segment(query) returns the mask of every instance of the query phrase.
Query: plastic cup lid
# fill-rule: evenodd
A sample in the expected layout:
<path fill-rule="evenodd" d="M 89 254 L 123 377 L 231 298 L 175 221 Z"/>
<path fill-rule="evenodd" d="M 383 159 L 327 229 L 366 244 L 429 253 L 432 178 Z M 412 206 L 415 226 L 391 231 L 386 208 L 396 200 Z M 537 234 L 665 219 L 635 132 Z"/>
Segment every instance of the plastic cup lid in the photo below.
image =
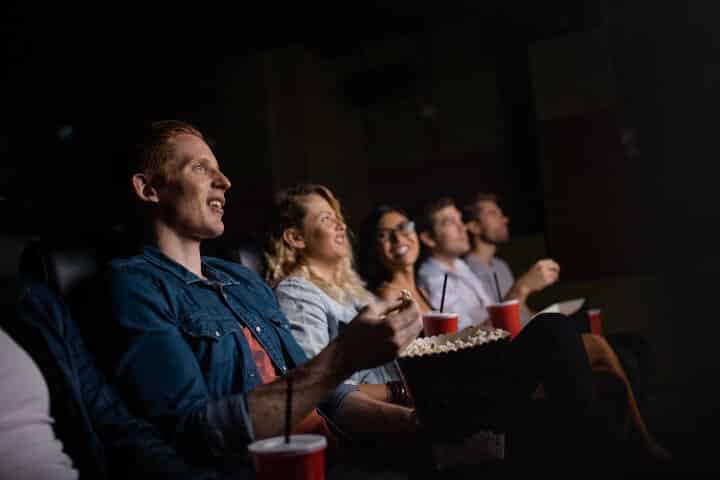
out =
<path fill-rule="evenodd" d="M 290 443 L 285 443 L 285 436 L 278 436 L 253 442 L 248 446 L 248 450 L 253 454 L 268 455 L 266 454 L 279 455 L 294 455 L 311 453 L 326 448 L 327 444 L 326 438 L 320 435 L 302 434 L 290 435 Z"/>
<path fill-rule="evenodd" d="M 432 312 L 427 312 L 423 313 L 423 317 L 430 316 L 428 317 L 445 318 L 451 318 L 456 317 L 459 315 L 456 313 L 450 312 L 446 312 L 430 311 Z"/>
<path fill-rule="evenodd" d="M 496 303 L 488 305 L 488 309 L 490 307 L 502 307 L 517 304 L 520 302 L 516 299 L 511 299 L 513 300 L 509 300 L 498 303 Z"/>

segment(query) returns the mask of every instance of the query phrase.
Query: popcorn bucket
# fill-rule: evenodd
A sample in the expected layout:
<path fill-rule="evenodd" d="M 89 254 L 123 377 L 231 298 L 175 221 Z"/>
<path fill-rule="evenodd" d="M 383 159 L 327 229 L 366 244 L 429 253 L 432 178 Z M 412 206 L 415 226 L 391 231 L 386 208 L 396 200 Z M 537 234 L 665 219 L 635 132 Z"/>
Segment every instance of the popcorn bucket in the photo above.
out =
<path fill-rule="evenodd" d="M 491 413 L 501 400 L 498 396 L 498 392 L 504 391 L 502 385 L 507 379 L 502 368 L 509 341 L 509 333 L 496 329 L 491 334 L 477 326 L 470 326 L 456 333 L 415 340 L 398 359 L 403 378 L 414 402 L 420 422 L 436 434 L 449 437 L 467 434 L 483 429 L 492 430 L 501 428 Z"/>

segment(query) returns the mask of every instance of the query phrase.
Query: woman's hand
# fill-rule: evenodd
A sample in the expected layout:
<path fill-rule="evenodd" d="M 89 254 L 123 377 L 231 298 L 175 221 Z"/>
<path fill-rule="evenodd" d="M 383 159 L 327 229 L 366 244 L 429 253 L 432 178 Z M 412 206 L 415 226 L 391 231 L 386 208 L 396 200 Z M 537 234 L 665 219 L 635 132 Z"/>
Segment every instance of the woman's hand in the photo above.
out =
<path fill-rule="evenodd" d="M 410 299 L 406 298 L 392 302 L 383 301 L 370 304 L 361 310 L 337 338 L 339 349 L 346 367 L 350 373 L 357 371 L 382 365 L 394 359 L 415 339 L 422 329 L 421 315 L 416 303 Z"/>

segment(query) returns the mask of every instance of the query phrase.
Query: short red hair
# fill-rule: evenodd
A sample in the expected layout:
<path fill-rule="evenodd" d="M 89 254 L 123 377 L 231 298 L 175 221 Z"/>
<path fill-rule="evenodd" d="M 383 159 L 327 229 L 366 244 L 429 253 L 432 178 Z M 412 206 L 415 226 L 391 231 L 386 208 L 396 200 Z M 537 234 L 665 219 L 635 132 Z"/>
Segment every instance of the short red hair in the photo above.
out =
<path fill-rule="evenodd" d="M 205 141 L 201 132 L 196 128 L 188 123 L 174 120 L 152 122 L 144 131 L 141 140 L 134 151 L 134 173 L 142 173 L 153 179 L 158 179 L 162 182 L 166 180 L 168 175 L 167 164 L 172 158 L 172 152 L 171 141 L 177 137 L 184 134 L 196 136 Z"/>

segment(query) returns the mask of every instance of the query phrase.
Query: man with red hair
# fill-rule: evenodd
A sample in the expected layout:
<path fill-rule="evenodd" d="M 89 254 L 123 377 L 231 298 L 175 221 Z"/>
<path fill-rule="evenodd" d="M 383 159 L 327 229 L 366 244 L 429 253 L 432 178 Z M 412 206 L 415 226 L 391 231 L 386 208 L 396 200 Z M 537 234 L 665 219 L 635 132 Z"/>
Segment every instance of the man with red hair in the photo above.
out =
<path fill-rule="evenodd" d="M 373 400 L 343 381 L 355 371 L 378 366 L 391 360 L 420 333 L 421 325 L 416 304 L 401 302 L 372 304 L 363 309 L 343 333 L 312 359 L 307 359 L 290 332 L 289 323 L 279 309 L 272 291 L 255 273 L 235 263 L 200 255 L 202 241 L 220 236 L 224 232 L 225 195 L 231 185 L 199 130 L 187 124 L 172 121 L 153 124 L 136 146 L 131 184 L 144 216 L 147 242 L 140 255 L 112 262 L 109 283 L 114 320 L 106 329 L 108 350 L 105 363 L 131 408 L 161 428 L 182 452 L 202 463 L 213 463 L 242 452 L 250 441 L 282 434 L 284 427 L 284 408 L 289 375 L 293 378 L 292 424 L 296 431 L 323 431 L 330 437 L 349 432 L 411 432 L 418 428 L 413 411 L 409 408 Z"/>

